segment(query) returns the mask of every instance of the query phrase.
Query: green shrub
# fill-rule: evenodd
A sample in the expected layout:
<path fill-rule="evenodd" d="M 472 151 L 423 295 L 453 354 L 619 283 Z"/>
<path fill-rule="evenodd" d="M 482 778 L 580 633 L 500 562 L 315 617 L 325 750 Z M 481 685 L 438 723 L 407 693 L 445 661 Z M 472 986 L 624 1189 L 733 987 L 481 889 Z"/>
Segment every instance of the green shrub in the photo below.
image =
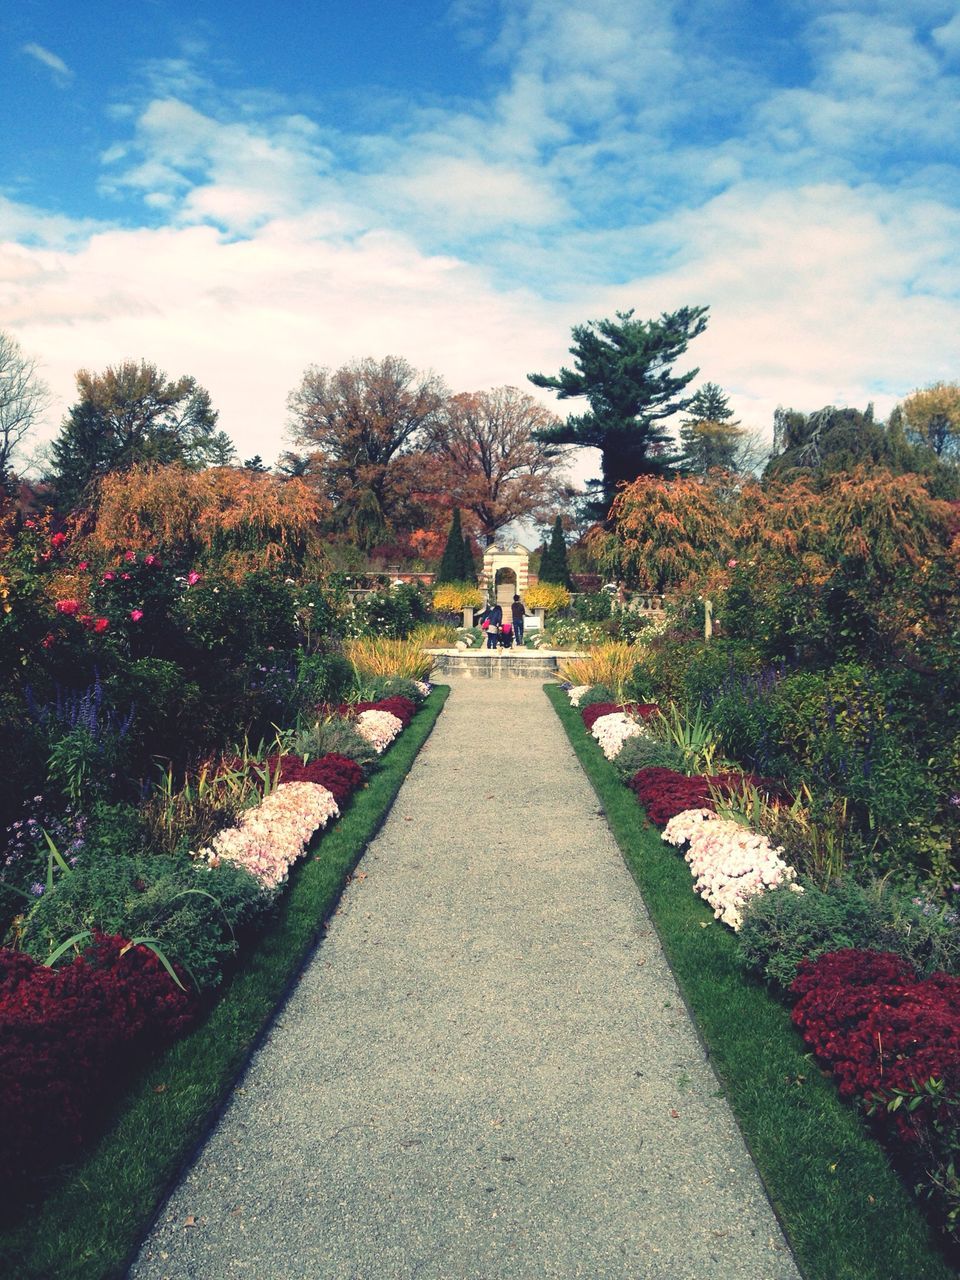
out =
<path fill-rule="evenodd" d="M 42 961 L 65 940 L 84 929 L 154 939 L 168 958 L 183 964 L 202 991 L 218 985 L 225 965 L 239 950 L 238 938 L 268 910 L 273 900 L 247 871 L 226 862 L 215 868 L 194 859 L 141 856 L 136 858 L 102 858 L 65 875 L 38 902 L 27 920 L 22 942 L 23 948 Z"/>
<path fill-rule="evenodd" d="M 602 622 L 610 618 L 612 613 L 612 596 L 607 592 L 599 592 L 582 594 L 574 597 L 573 602 L 574 617 L 579 621 L 590 622 Z"/>
<path fill-rule="evenodd" d="M 424 701 L 424 694 L 413 680 L 395 676 L 393 677 L 368 677 L 363 680 L 360 690 L 360 701 L 376 701 L 395 696 L 401 696 L 409 699 L 418 705 Z"/>
<path fill-rule="evenodd" d="M 332 753 L 339 754 L 353 760 L 367 771 L 377 761 L 377 753 L 348 720 L 335 716 L 318 721 L 294 734 L 290 741 L 290 749 L 293 753 L 313 759 Z"/>
<path fill-rule="evenodd" d="M 651 767 L 664 767 L 680 772 L 684 769 L 684 758 L 682 753 L 672 745 L 659 741 L 644 734 L 626 739 L 613 762 L 615 768 L 625 782 L 641 769 Z"/>
<path fill-rule="evenodd" d="M 405 584 L 357 599 L 352 613 L 347 618 L 344 625 L 345 634 L 352 637 L 373 636 L 404 640 L 420 624 L 428 621 L 431 616 L 430 601 L 416 586 Z"/>
<path fill-rule="evenodd" d="M 340 654 L 308 654 L 300 650 L 298 656 L 297 683 L 297 694 L 303 710 L 321 703 L 338 704 L 347 698 L 354 684 L 355 674 L 351 663 Z"/>
<path fill-rule="evenodd" d="M 866 948 L 896 952 L 910 962 L 924 977 L 936 971 L 960 972 L 960 933 L 954 913 L 936 908 L 921 897 L 910 897 L 877 883 L 867 890 L 848 877 L 823 890 L 804 880 L 802 894 L 784 886 L 755 897 L 748 902 L 738 939 L 739 953 L 744 965 L 784 992 L 791 985 L 801 960 L 843 948 Z"/>

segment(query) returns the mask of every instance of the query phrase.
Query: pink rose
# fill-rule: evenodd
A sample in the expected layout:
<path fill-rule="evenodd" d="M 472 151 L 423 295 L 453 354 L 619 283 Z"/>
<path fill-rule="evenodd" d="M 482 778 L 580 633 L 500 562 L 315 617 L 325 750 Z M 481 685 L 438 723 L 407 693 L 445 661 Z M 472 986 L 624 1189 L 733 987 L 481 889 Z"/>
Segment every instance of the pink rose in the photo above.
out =
<path fill-rule="evenodd" d="M 77 614 L 80 606 L 78 601 L 74 599 L 64 599 L 56 602 L 55 607 L 57 612 L 65 615 L 72 616 Z"/>
<path fill-rule="evenodd" d="M 201 577 L 200 572 L 192 571 L 187 576 L 187 581 L 190 586 L 194 585 L 200 581 Z"/>
<path fill-rule="evenodd" d="M 136 558 L 136 554 L 133 550 L 128 550 L 124 556 L 125 561 L 129 563 L 135 562 Z"/>
<path fill-rule="evenodd" d="M 78 571 L 84 571 L 88 570 L 89 566 L 89 562 L 85 561 L 81 561 L 77 566 Z"/>
<path fill-rule="evenodd" d="M 130 617 L 133 622 L 138 622 L 142 619 L 143 615 L 143 611 L 140 609 L 133 609 L 130 613 Z"/>
<path fill-rule="evenodd" d="M 161 567 L 161 563 L 158 557 L 153 554 L 148 554 L 145 558 L 144 562 L 147 567 Z"/>
<path fill-rule="evenodd" d="M 104 617 L 99 617 L 94 620 L 92 624 L 92 629 L 95 633 L 100 634 L 106 631 L 109 626 L 109 620 Z"/>
<path fill-rule="evenodd" d="M 131 574 L 125 572 L 121 574 L 121 581 L 127 581 L 131 580 Z"/>
<path fill-rule="evenodd" d="M 102 576 L 101 582 L 110 582 L 115 580 L 116 574 L 112 571 L 106 571 Z"/>
<path fill-rule="evenodd" d="M 727 567 L 732 569 L 737 566 L 738 562 L 736 559 L 730 559 L 727 563 Z"/>
<path fill-rule="evenodd" d="M 67 539 L 65 533 L 59 532 L 51 536 L 51 545 L 55 548 L 61 548 Z"/>

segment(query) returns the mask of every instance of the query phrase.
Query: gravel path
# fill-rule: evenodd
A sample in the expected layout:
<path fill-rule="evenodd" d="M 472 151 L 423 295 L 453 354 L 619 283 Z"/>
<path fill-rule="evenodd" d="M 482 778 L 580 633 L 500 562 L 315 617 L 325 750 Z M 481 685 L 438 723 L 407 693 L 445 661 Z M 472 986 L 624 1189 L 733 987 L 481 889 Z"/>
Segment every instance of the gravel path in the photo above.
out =
<path fill-rule="evenodd" d="M 214 1132 L 168 1203 L 129 1275 L 136 1280 L 236 1277 L 319 1280 L 798 1280 L 798 1273 L 676 988 L 644 909 L 591 789 L 538 682 L 459 682 L 321 944 Z"/>

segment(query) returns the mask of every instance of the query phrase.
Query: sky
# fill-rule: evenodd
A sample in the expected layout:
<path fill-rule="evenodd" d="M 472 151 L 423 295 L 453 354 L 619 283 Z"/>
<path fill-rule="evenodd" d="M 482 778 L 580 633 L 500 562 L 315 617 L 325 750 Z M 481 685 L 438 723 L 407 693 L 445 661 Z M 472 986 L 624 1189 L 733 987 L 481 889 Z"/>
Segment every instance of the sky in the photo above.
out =
<path fill-rule="evenodd" d="M 742 424 L 769 434 L 774 408 L 875 404 L 880 416 L 916 387 L 960 377 L 960 13 L 954 0 L 337 0 L 325 2 L 222 0 L 9 0 L 0 16 L 0 324 L 38 364 L 53 396 L 36 440 L 52 438 L 75 395 L 75 372 L 146 357 L 173 378 L 190 373 L 207 389 L 241 455 L 273 461 L 289 445 L 287 399 L 307 368 L 393 354 L 441 374 L 453 392 L 518 385 L 565 413 L 578 407 L 531 388 L 525 376 L 569 364 L 570 326 L 630 309 L 645 320 L 687 305 L 710 305 L 710 326 L 675 367 L 721 385 Z"/>

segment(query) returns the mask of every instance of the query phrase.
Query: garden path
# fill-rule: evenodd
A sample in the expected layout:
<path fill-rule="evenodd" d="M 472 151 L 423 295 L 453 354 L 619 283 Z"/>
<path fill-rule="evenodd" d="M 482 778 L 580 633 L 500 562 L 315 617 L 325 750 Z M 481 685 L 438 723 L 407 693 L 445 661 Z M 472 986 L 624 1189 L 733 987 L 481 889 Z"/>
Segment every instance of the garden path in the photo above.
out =
<path fill-rule="evenodd" d="M 798 1280 L 798 1272 L 674 983 L 636 888 L 561 727 L 538 682 L 459 682 L 310 963 L 203 1150 L 168 1202 L 130 1274 L 135 1280 L 252 1276 L 294 1280 L 515 1280 L 580 1277 L 596 1280 Z"/>

